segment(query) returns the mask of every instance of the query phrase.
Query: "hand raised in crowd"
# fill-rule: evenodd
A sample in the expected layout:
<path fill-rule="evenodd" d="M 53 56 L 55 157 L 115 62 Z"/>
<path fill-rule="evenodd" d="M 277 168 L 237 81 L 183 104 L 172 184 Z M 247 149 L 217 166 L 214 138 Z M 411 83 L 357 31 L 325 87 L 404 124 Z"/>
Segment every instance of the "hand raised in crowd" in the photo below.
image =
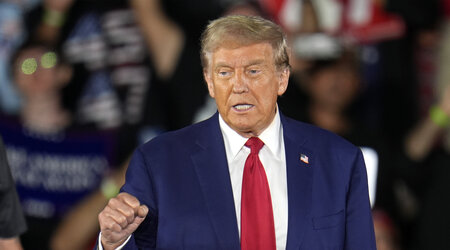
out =
<path fill-rule="evenodd" d="M 44 0 L 42 3 L 44 10 L 41 23 L 35 31 L 35 34 L 33 34 L 34 39 L 36 39 L 40 42 L 50 46 L 55 46 L 59 38 L 61 32 L 61 28 L 64 24 L 66 20 L 66 15 L 72 6 L 75 0 Z"/>
<path fill-rule="evenodd" d="M 71 7 L 74 2 L 74 0 L 44 0 L 44 6 L 48 9 L 64 13 L 65 12 Z"/>
<path fill-rule="evenodd" d="M 149 210 L 146 205 L 141 205 L 137 198 L 127 193 L 122 192 L 114 198 L 110 199 L 107 205 L 99 215 L 99 222 L 102 235 L 101 238 L 101 243 L 104 249 L 114 249 L 124 243 L 127 238 L 131 235 L 144 220 Z"/>
<path fill-rule="evenodd" d="M 442 131 L 448 124 L 448 120 L 450 116 L 450 85 L 447 85 L 443 90 L 440 100 L 435 107 L 430 110 L 430 116 L 426 119 L 425 119 L 416 126 L 406 138 L 405 143 L 405 152 L 409 158 L 415 161 L 419 161 L 424 159 L 428 155 L 435 144 L 435 140 L 440 136 Z"/>

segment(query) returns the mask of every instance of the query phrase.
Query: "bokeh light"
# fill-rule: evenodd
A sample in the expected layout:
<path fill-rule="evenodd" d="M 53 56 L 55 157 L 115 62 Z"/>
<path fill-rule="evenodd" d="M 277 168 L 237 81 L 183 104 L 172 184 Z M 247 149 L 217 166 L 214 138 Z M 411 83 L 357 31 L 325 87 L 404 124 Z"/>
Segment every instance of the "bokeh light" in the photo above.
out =
<path fill-rule="evenodd" d="M 41 66 L 44 68 L 48 69 L 54 67 L 57 63 L 57 56 L 55 52 L 46 52 L 41 58 Z"/>
<path fill-rule="evenodd" d="M 33 58 L 28 58 L 24 60 L 21 66 L 21 69 L 24 74 L 29 75 L 33 74 L 36 71 L 37 67 L 37 61 Z"/>

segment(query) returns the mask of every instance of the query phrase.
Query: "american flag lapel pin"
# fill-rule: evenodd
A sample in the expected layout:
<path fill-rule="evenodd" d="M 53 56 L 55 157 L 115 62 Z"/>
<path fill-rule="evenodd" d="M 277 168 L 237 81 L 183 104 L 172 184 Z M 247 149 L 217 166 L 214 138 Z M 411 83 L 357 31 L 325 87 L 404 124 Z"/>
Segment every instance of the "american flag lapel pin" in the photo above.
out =
<path fill-rule="evenodd" d="M 300 157 L 300 159 L 303 163 L 308 164 L 309 164 L 309 157 L 307 155 L 303 154 L 301 154 Z"/>

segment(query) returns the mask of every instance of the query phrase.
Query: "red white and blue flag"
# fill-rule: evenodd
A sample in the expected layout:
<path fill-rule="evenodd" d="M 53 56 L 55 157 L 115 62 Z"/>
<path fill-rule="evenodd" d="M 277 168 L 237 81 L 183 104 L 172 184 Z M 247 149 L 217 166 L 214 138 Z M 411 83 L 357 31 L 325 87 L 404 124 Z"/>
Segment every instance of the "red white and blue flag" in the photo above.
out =
<path fill-rule="evenodd" d="M 303 154 L 300 155 L 300 160 L 305 163 L 308 164 L 309 163 L 309 159 L 307 155 Z"/>

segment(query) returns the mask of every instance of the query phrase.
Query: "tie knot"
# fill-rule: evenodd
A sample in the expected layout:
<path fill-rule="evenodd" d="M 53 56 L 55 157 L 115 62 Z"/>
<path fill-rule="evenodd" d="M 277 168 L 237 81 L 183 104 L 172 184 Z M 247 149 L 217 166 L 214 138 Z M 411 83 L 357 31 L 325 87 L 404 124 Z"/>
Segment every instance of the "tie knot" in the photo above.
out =
<path fill-rule="evenodd" d="M 250 137 L 245 144 L 245 146 L 249 147 L 251 149 L 251 153 L 254 154 L 258 154 L 261 148 L 263 147 L 264 143 L 257 137 Z"/>

